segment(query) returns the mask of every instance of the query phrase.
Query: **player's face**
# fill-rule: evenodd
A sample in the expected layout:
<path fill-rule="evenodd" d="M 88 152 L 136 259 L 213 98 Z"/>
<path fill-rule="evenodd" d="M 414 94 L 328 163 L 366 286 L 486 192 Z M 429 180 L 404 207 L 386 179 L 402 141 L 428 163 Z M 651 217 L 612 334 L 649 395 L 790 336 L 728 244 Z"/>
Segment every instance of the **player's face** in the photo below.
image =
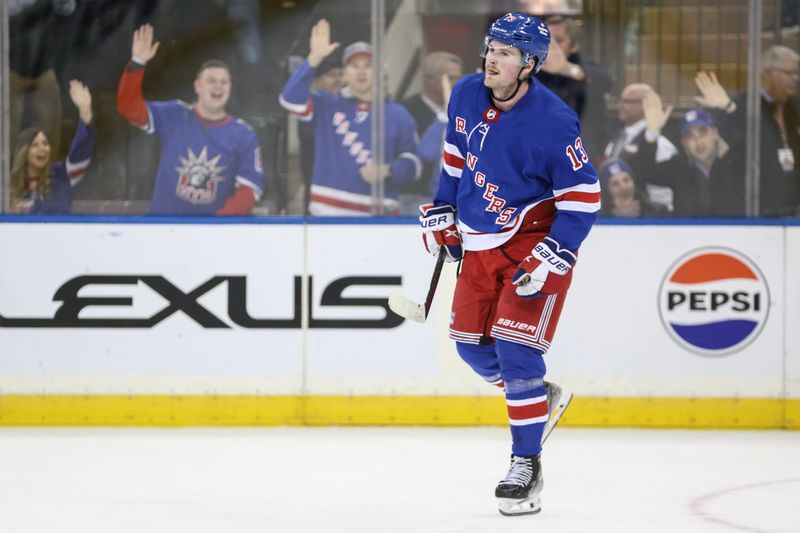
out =
<path fill-rule="evenodd" d="M 371 56 L 362 54 L 354 57 L 350 60 L 344 68 L 344 77 L 345 83 L 355 95 L 366 95 L 371 92 L 372 88 L 373 65 Z"/>
<path fill-rule="evenodd" d="M 50 162 L 51 147 L 49 141 L 43 132 L 39 132 L 33 140 L 28 150 L 27 159 L 27 163 L 30 168 L 41 170 L 45 168 Z"/>
<path fill-rule="evenodd" d="M 198 99 L 198 106 L 205 112 L 212 115 L 224 112 L 230 96 L 231 84 L 230 75 L 227 69 L 218 67 L 212 67 L 204 69 L 196 80 L 194 86 Z"/>
<path fill-rule="evenodd" d="M 630 174 L 626 172 L 620 172 L 610 177 L 608 181 L 608 189 L 612 198 L 617 199 L 632 199 L 634 195 L 634 181 Z"/>
<path fill-rule="evenodd" d="M 520 75 L 522 52 L 517 48 L 495 40 L 491 40 L 486 48 L 485 55 L 485 74 L 484 85 L 490 89 L 499 96 L 503 96 L 504 92 L 512 92 L 516 87 L 518 76 Z"/>
<path fill-rule="evenodd" d="M 708 164 L 716 157 L 717 147 L 719 137 L 717 128 L 702 125 L 698 125 L 690 128 L 683 136 L 681 140 L 685 151 L 695 160 Z"/>

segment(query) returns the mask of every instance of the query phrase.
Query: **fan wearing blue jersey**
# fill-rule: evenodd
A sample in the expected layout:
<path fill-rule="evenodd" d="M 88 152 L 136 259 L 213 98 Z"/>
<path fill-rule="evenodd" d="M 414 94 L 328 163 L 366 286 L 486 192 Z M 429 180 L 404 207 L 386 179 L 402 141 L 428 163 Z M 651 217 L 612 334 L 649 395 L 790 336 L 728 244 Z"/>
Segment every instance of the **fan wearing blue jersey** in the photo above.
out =
<path fill-rule="evenodd" d="M 345 48 L 342 61 L 346 86 L 340 95 L 311 89 L 316 69 L 324 59 L 339 47 L 340 43 L 330 42 L 330 23 L 322 18 L 312 27 L 307 60 L 289 78 L 280 95 L 280 104 L 301 121 L 311 123 L 314 131 L 315 149 L 311 183 L 309 212 L 314 215 L 368 215 L 374 213 L 397 214 L 399 209 L 398 194 L 401 185 L 419 178 L 422 165 L 416 153 L 416 123 L 407 110 L 397 103 L 385 102 L 385 163 L 379 164 L 372 159 L 372 129 L 371 108 L 373 65 L 372 49 L 368 43 L 356 42 Z M 382 205 L 374 205 L 371 188 L 379 180 L 383 183 L 384 195 Z"/>
<path fill-rule="evenodd" d="M 539 513 L 542 483 L 540 457 L 542 443 L 572 397 L 553 383 L 545 382 L 545 353 L 549 349 L 570 283 L 580 248 L 600 210 L 600 187 L 581 138 L 578 117 L 558 96 L 532 78 L 546 59 L 550 41 L 549 29 L 540 19 L 520 13 L 508 13 L 493 23 L 486 36 L 483 49 L 484 73 L 466 76 L 455 86 L 449 103 L 442 172 L 432 204 L 420 206 L 424 243 L 432 254 L 446 253 L 449 261 L 462 260 L 450 317 L 450 337 L 456 341 L 458 353 L 483 379 L 504 389 L 512 441 L 510 470 L 495 490 L 500 512 L 508 516 Z"/>
<path fill-rule="evenodd" d="M 19 133 L 16 141 L 10 175 L 10 210 L 15 213 L 69 213 L 71 209 L 74 189 L 80 184 L 90 163 L 95 145 L 95 129 L 92 110 L 92 98 L 89 89 L 78 80 L 71 80 L 69 90 L 70 98 L 78 110 L 79 116 L 78 126 L 65 161 L 53 162 L 50 141 L 44 131 L 37 127 L 28 128 Z"/>
<path fill-rule="evenodd" d="M 231 116 L 225 109 L 231 93 L 230 71 L 225 63 L 215 60 L 208 61 L 201 66 L 193 83 L 197 99 L 194 105 L 177 100 L 162 102 L 145 101 L 142 94 L 144 67 L 156 54 L 160 43 L 154 42 L 152 25 L 146 24 L 135 31 L 132 46 L 132 59 L 124 70 L 120 80 L 117 99 L 118 112 L 126 119 L 149 134 L 158 135 L 163 146 L 150 207 L 150 213 L 180 215 L 247 215 L 263 193 L 264 181 L 259 143 L 254 130 L 242 120 Z"/>

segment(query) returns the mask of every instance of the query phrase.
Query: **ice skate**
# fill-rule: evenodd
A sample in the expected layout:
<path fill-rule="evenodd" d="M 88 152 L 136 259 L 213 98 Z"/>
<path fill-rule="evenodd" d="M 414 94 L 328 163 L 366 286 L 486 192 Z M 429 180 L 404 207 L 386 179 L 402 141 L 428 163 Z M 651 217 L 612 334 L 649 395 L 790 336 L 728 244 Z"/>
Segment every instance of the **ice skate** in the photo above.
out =
<path fill-rule="evenodd" d="M 495 494 L 499 502 L 499 512 L 505 516 L 513 516 L 535 514 L 541 511 L 540 493 L 543 486 L 539 456 L 522 457 L 512 455 L 510 468 L 506 476 L 498 485 L 495 490 Z"/>
<path fill-rule="evenodd" d="M 568 406 L 573 396 L 571 392 L 565 391 L 557 384 L 550 382 L 546 382 L 547 401 L 549 416 L 544 428 L 542 436 L 542 444 L 543 444 L 558 422 Z"/>

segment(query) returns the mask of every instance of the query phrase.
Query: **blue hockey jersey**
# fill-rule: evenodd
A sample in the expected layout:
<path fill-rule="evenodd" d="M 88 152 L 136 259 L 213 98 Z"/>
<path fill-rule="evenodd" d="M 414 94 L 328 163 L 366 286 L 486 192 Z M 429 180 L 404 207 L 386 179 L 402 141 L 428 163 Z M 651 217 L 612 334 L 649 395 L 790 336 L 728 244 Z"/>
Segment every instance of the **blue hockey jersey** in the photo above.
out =
<path fill-rule="evenodd" d="M 51 189 L 48 197 L 42 197 L 34 192 L 29 193 L 25 200 L 30 204 L 29 213 L 69 213 L 72 207 L 73 191 L 82 180 L 90 163 L 95 145 L 95 130 L 94 123 L 88 125 L 79 119 L 77 129 L 69 150 L 66 160 L 55 162 L 51 165 Z"/>
<path fill-rule="evenodd" d="M 578 119 L 574 112 L 546 87 L 532 79 L 526 94 L 506 113 L 493 107 L 488 90 L 483 84 L 483 74 L 471 74 L 455 85 L 449 104 L 442 171 L 434 200 L 435 205 L 449 204 L 456 207 L 458 223 L 465 250 L 483 250 L 497 247 L 508 241 L 523 225 L 533 224 L 559 242 L 561 247 L 576 252 L 596 219 L 600 208 L 600 187 L 580 136 Z"/>
<path fill-rule="evenodd" d="M 156 214 L 216 214 L 233 194 L 237 185 L 250 187 L 257 201 L 263 191 L 264 183 L 259 144 L 255 132 L 242 120 L 229 115 L 221 121 L 207 121 L 194 111 L 193 106 L 181 101 L 147 102 L 148 122 L 144 130 L 158 135 L 162 143 L 162 154 L 156 177 L 150 208 L 150 212 Z"/>
<path fill-rule="evenodd" d="M 345 215 L 368 214 L 372 212 L 372 200 L 371 185 L 363 180 L 358 170 L 371 160 L 371 107 L 369 103 L 323 91 L 311 92 L 315 71 L 306 61 L 288 80 L 280 96 L 281 105 L 303 122 L 313 122 L 315 149 L 310 196 L 310 213 L 317 215 Z M 396 200 L 400 184 L 420 177 L 421 163 L 416 154 L 416 124 L 406 109 L 395 103 L 385 103 L 385 159 L 390 168 L 390 175 L 384 182 L 384 212 L 389 213 L 397 212 L 399 206 Z"/>

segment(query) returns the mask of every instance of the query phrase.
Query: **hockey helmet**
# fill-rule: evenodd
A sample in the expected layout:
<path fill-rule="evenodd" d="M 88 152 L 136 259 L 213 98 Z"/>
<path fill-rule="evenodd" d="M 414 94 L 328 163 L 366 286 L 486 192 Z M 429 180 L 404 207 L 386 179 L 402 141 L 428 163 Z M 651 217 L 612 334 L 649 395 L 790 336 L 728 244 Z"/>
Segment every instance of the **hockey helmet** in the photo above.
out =
<path fill-rule="evenodd" d="M 539 18 L 518 12 L 511 12 L 497 19 L 490 27 L 485 37 L 483 49 L 481 56 L 486 57 L 490 41 L 495 40 L 517 48 L 521 51 L 522 57 L 521 67 L 536 59 L 534 74 L 538 72 L 546 59 L 550 44 L 550 32 L 545 23 Z"/>

